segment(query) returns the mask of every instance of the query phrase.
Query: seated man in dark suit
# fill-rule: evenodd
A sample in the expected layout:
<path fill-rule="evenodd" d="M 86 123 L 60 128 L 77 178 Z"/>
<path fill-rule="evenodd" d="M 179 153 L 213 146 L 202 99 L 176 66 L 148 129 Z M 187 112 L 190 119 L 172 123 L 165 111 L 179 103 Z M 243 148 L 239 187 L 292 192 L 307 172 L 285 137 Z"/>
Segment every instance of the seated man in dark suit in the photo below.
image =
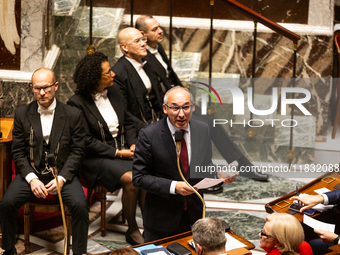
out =
<path fill-rule="evenodd" d="M 150 123 L 154 122 L 163 117 L 162 106 L 163 95 L 161 92 L 160 84 L 157 75 L 153 72 L 152 68 L 148 63 L 142 62 L 142 57 L 146 56 L 146 38 L 142 35 L 140 31 L 134 28 L 129 27 L 124 29 L 118 34 L 118 38 L 121 50 L 124 54 L 113 67 L 112 71 L 116 74 L 114 82 L 119 85 L 123 98 L 124 104 L 127 109 L 129 115 L 133 117 L 136 123 L 136 131 Z"/>
<path fill-rule="evenodd" d="M 318 204 L 338 204 L 340 201 L 340 190 L 335 190 L 319 195 L 315 195 L 295 196 L 290 199 L 293 200 L 298 200 L 304 204 L 300 211 L 301 213 L 305 210 L 313 207 Z M 340 236 L 337 234 L 329 231 L 321 230 L 314 229 L 314 231 L 320 238 L 315 239 L 308 241 L 308 242 L 312 248 L 314 255 L 320 255 L 324 254 L 328 252 L 328 248 L 334 245 L 340 244 Z"/>
<path fill-rule="evenodd" d="M 195 173 L 197 167 L 212 166 L 211 158 L 212 154 L 209 128 L 207 124 L 196 120 L 190 120 L 195 107 L 188 89 L 178 86 L 167 91 L 164 97 L 163 111 L 168 117 L 149 125 L 141 130 L 136 145 L 132 169 L 133 173 L 133 184 L 137 187 L 147 191 L 145 201 L 143 217 L 144 231 L 144 237 L 146 242 L 162 238 L 184 232 L 190 230 L 190 226 L 198 219 L 202 217 L 202 202 L 186 183 L 181 179 L 180 174 L 177 168 L 176 157 L 175 140 L 174 136 L 176 131 L 182 131 L 183 135 L 182 147 L 180 157 L 181 168 L 187 181 L 193 186 L 204 177 L 214 178 L 216 176 L 209 173 Z M 226 179 L 225 182 L 232 182 L 234 179 Z"/>
<path fill-rule="evenodd" d="M 216 218 L 211 218 L 207 217 L 209 218 L 205 218 L 197 220 L 192 227 L 192 234 L 193 240 L 195 244 L 195 249 L 198 255 L 211 255 L 226 254 L 225 247 L 227 240 L 225 233 L 225 229 L 223 221 Z"/>
<path fill-rule="evenodd" d="M 82 158 L 85 153 L 85 125 L 81 110 L 66 105 L 55 99 L 55 93 L 58 88 L 54 73 L 50 69 L 40 68 L 33 73 L 31 87 L 36 100 L 29 104 L 18 108 L 15 112 L 13 135 L 12 156 L 15 166 L 16 176 L 9 186 L 0 204 L 0 213 L 2 236 L 2 247 L 5 251 L 4 255 L 11 254 L 16 254 L 15 243 L 15 236 L 17 228 L 16 213 L 23 205 L 35 197 L 44 199 L 48 194 L 57 195 L 57 184 L 47 160 L 47 154 L 52 153 L 56 156 L 58 175 L 58 181 L 63 202 L 69 208 L 72 215 L 72 244 L 73 254 L 86 254 L 87 250 L 88 225 L 89 223 L 88 208 L 82 187 L 77 177 Z"/>
<path fill-rule="evenodd" d="M 147 56 L 143 57 L 158 75 L 162 83 L 161 85 L 163 90 L 167 90 L 176 85 L 183 86 L 177 75 L 172 68 L 168 58 L 161 44 L 163 40 L 163 32 L 157 20 L 151 16 L 145 15 L 141 15 L 136 22 L 136 28 L 140 30 L 147 39 Z M 221 124 L 213 127 L 213 117 L 210 115 L 202 115 L 200 110 L 196 105 L 196 110 L 193 115 L 193 118 L 204 122 L 208 124 L 211 130 L 213 130 L 212 135 L 212 140 L 218 150 L 228 163 L 231 163 L 236 160 L 239 164 L 238 167 L 245 166 L 252 166 L 251 162 L 245 157 L 231 139 Z M 264 181 L 268 180 L 268 175 L 257 172 L 240 172 L 240 175 L 246 177 L 259 181 Z"/>

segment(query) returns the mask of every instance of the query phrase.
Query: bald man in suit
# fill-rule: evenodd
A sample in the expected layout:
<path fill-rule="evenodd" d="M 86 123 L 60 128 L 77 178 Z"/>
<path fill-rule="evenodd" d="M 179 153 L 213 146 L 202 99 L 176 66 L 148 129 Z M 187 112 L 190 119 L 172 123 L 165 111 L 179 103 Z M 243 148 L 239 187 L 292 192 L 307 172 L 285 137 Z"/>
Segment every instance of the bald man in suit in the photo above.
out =
<path fill-rule="evenodd" d="M 147 56 L 143 57 L 157 74 L 160 79 L 162 88 L 165 91 L 176 85 L 183 86 L 177 75 L 172 68 L 169 60 L 161 44 L 163 40 L 163 32 L 157 20 L 151 16 L 147 15 L 141 15 L 136 22 L 136 28 L 140 30 L 143 35 L 147 37 Z M 220 125 L 213 126 L 213 117 L 210 115 L 202 115 L 200 110 L 196 105 L 196 110 L 193 115 L 193 118 L 204 122 L 208 124 L 211 130 L 213 130 L 212 135 L 212 140 L 218 150 L 228 163 L 231 163 L 236 160 L 240 166 L 237 167 L 246 166 L 252 166 L 252 164 L 242 153 L 231 139 L 225 129 Z M 246 177 L 259 181 L 268 181 L 268 175 L 257 172 L 240 172 L 240 175 Z"/>

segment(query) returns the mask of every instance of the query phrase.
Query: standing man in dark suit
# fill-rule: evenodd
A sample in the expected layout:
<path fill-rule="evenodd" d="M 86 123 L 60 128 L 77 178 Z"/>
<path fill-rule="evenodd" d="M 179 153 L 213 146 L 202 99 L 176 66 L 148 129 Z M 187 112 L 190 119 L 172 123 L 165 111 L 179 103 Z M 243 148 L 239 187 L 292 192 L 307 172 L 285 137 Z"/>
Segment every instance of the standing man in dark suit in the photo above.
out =
<path fill-rule="evenodd" d="M 1 229 L 3 234 L 2 247 L 5 251 L 4 254 L 16 254 L 15 243 L 15 236 L 17 228 L 16 213 L 20 207 L 35 197 L 43 199 L 49 194 L 57 196 L 57 185 L 47 161 L 47 154 L 53 153 L 57 161 L 58 179 L 64 204 L 69 208 L 72 215 L 72 244 L 73 254 L 85 254 L 87 250 L 87 240 L 89 220 L 87 204 L 82 187 L 77 177 L 82 158 L 85 152 L 85 133 L 83 117 L 80 110 L 66 105 L 55 99 L 55 93 L 59 87 L 52 70 L 45 68 L 40 68 L 33 73 L 31 87 L 36 100 L 29 104 L 18 108 L 15 112 L 13 135 L 12 156 L 15 166 L 16 177 L 11 183 L 0 204 Z"/>
<path fill-rule="evenodd" d="M 212 165 L 211 157 L 212 153 L 209 129 L 208 125 L 199 121 L 191 120 L 191 116 L 195 107 L 190 94 L 188 90 L 178 86 L 171 89 L 165 94 L 163 108 L 164 112 L 168 117 L 149 125 L 141 130 L 137 141 L 133 163 L 133 182 L 136 187 L 147 191 L 145 202 L 143 218 L 144 230 L 144 237 L 146 242 L 162 238 L 190 230 L 190 226 L 198 219 L 202 217 L 202 203 L 198 197 L 181 178 L 177 167 L 175 143 L 174 137 L 175 131 L 181 131 L 184 133 L 183 137 L 181 155 L 181 167 L 188 182 L 192 185 L 196 184 L 200 179 L 192 177 L 196 169 L 196 166 L 208 166 Z M 208 173 L 203 176 L 215 178 Z M 200 173 L 199 178 L 203 177 Z"/>
<path fill-rule="evenodd" d="M 299 211 L 302 212 L 307 209 L 311 208 L 318 204 L 330 205 L 339 204 L 340 202 L 340 190 L 334 190 L 323 194 L 317 195 L 294 196 L 289 200 L 299 200 L 304 206 Z M 322 255 L 328 252 L 328 248 L 334 245 L 340 244 L 340 235 L 329 231 L 324 230 L 320 230 L 314 229 L 314 231 L 320 238 L 313 239 L 308 241 L 313 251 L 313 255 Z"/>
<path fill-rule="evenodd" d="M 157 20 L 151 16 L 145 15 L 141 15 L 136 22 L 136 28 L 140 30 L 143 35 L 147 37 L 147 56 L 142 59 L 146 60 L 157 74 L 161 81 L 163 90 L 167 90 L 174 86 L 178 85 L 183 86 L 177 75 L 172 68 L 169 60 L 161 44 L 163 40 L 163 32 Z M 229 164 L 236 160 L 239 164 L 238 169 L 242 166 L 252 166 L 251 162 L 247 159 L 234 143 L 221 125 L 217 125 L 213 128 L 213 117 L 210 115 L 201 115 L 200 109 L 197 109 L 193 115 L 193 118 L 204 122 L 208 124 L 211 130 L 213 130 L 212 135 L 212 140 L 222 156 L 223 156 Z M 259 181 L 268 181 L 268 175 L 257 172 L 240 172 L 240 175 L 246 177 Z"/>
<path fill-rule="evenodd" d="M 121 57 L 113 67 L 112 71 L 116 74 L 114 82 L 119 85 L 123 97 L 125 108 L 126 106 L 128 113 L 136 120 L 136 131 L 150 123 L 154 122 L 163 117 L 162 106 L 163 95 L 161 92 L 160 83 L 157 76 L 153 71 L 151 66 L 146 62 L 142 62 L 142 57 L 146 57 L 146 39 L 139 30 L 129 27 L 124 29 L 119 33 L 118 38 L 120 44 L 120 48 L 124 56 Z"/>

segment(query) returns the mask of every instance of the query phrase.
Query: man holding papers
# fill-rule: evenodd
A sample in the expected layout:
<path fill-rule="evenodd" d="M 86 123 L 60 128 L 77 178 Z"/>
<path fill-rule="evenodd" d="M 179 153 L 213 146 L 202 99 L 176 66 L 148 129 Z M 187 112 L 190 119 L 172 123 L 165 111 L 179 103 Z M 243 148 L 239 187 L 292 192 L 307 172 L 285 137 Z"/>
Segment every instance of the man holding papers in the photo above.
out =
<path fill-rule="evenodd" d="M 136 187 L 147 191 L 143 216 L 144 232 L 144 237 L 146 242 L 151 241 L 173 235 L 190 230 L 190 226 L 198 219 L 202 217 L 202 204 L 200 200 L 187 184 L 181 178 L 177 166 L 175 140 L 174 136 L 176 131 L 182 131 L 183 137 L 180 158 L 181 169 L 188 182 L 193 185 L 205 177 L 214 178 L 215 174 L 203 173 L 194 178 L 193 177 L 195 166 L 211 166 L 212 150 L 208 125 L 202 122 L 191 120 L 192 113 L 194 110 L 194 104 L 188 90 L 182 87 L 174 87 L 165 94 L 163 108 L 164 113 L 168 115 L 168 117 L 147 126 L 140 131 L 136 146 L 133 163 L 133 182 Z M 231 182 L 233 179 L 227 180 Z"/>
<path fill-rule="evenodd" d="M 340 202 L 340 190 L 335 190 L 319 195 L 315 195 L 295 196 L 290 199 L 295 200 L 301 201 L 304 206 L 301 208 L 300 213 L 307 209 L 311 208 L 320 203 L 325 205 L 330 204 L 336 204 Z M 308 242 L 312 248 L 314 255 L 321 255 L 327 253 L 329 247 L 340 243 L 339 240 L 340 236 L 330 231 L 314 229 L 314 232 L 319 235 L 320 239 L 314 239 Z"/>

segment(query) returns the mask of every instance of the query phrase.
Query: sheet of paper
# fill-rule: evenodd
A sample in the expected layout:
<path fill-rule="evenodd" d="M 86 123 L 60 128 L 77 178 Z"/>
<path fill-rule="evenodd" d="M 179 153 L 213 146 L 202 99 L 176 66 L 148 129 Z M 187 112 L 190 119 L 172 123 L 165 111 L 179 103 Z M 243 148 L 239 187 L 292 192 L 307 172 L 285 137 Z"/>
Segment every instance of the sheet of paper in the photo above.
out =
<path fill-rule="evenodd" d="M 303 219 L 303 223 L 304 223 L 314 229 L 320 230 L 324 230 L 329 231 L 334 233 L 335 229 L 335 224 L 331 224 L 322 222 L 315 219 L 306 215 L 304 215 Z"/>
<path fill-rule="evenodd" d="M 325 188 L 321 188 L 313 191 L 320 195 L 321 194 L 323 194 L 330 191 L 329 189 Z"/>
<path fill-rule="evenodd" d="M 227 233 L 225 233 L 227 240 L 225 248 L 226 252 L 230 251 L 231 250 L 239 248 L 246 247 L 246 245 L 241 242 Z"/>
<path fill-rule="evenodd" d="M 225 233 L 227 240 L 225 247 L 225 251 L 228 252 L 228 251 L 240 248 L 248 247 L 246 245 L 238 240 L 227 233 Z M 194 242 L 192 241 L 190 241 L 189 244 L 193 249 L 195 246 Z"/>
<path fill-rule="evenodd" d="M 194 188 L 201 189 L 205 189 L 216 185 L 224 181 L 222 180 L 224 179 L 216 179 L 206 178 L 202 180 L 194 186 Z"/>

